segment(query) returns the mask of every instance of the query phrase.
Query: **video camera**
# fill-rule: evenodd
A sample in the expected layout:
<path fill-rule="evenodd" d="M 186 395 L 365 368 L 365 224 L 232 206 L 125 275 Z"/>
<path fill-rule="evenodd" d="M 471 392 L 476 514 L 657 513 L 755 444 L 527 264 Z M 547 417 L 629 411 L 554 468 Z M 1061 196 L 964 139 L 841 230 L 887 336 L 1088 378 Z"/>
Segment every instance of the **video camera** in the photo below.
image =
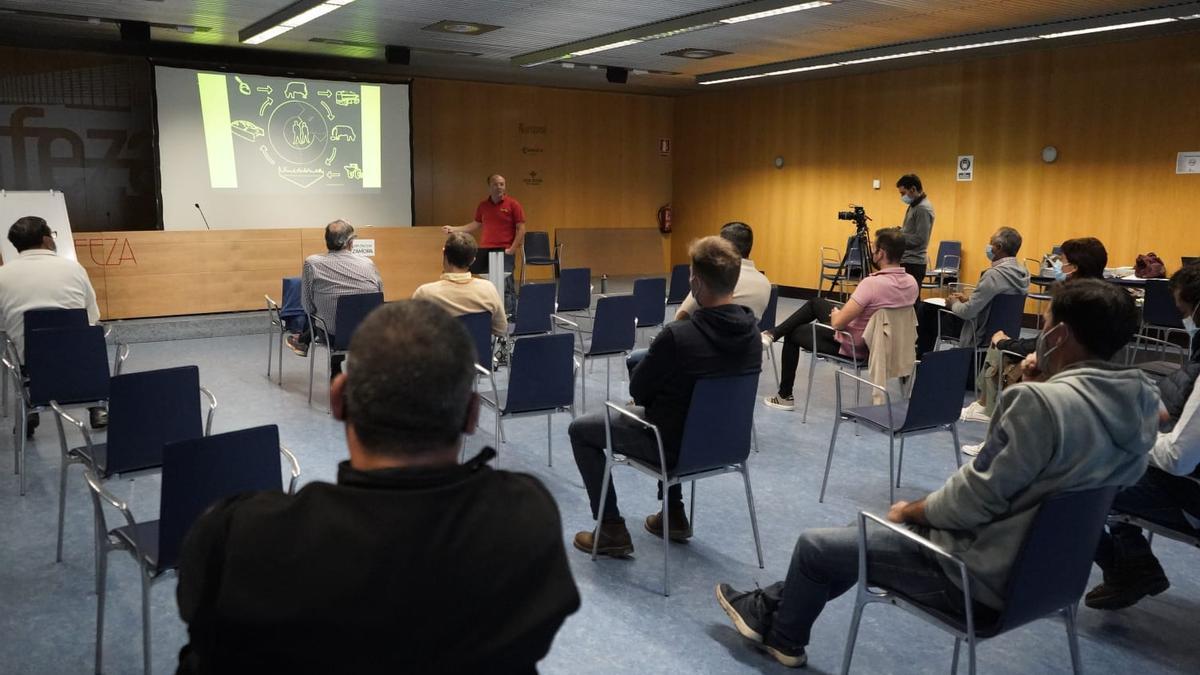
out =
<path fill-rule="evenodd" d="M 838 211 L 837 216 L 838 220 L 849 221 L 855 222 L 858 230 L 867 230 L 867 221 L 871 219 L 866 215 L 864 207 L 860 205 L 850 205 L 851 211 Z"/>

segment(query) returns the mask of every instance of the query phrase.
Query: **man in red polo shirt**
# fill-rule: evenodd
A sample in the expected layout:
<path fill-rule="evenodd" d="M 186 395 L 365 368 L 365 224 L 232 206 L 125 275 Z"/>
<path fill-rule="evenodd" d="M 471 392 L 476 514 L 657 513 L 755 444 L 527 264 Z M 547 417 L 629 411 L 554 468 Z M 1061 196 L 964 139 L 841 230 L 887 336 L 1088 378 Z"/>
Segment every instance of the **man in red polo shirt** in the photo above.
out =
<path fill-rule="evenodd" d="M 497 173 L 488 177 L 489 195 L 477 207 L 473 221 L 461 226 L 444 226 L 443 231 L 447 234 L 454 232 L 468 232 L 477 237 L 480 246 L 471 272 L 484 275 L 487 271 L 488 253 L 502 250 L 505 254 L 505 271 L 510 273 L 505 282 L 505 304 L 508 312 L 512 314 L 512 276 L 515 250 L 522 245 L 525 229 L 525 215 L 520 203 L 507 194 L 505 178 Z M 481 228 L 483 233 L 475 235 Z"/>

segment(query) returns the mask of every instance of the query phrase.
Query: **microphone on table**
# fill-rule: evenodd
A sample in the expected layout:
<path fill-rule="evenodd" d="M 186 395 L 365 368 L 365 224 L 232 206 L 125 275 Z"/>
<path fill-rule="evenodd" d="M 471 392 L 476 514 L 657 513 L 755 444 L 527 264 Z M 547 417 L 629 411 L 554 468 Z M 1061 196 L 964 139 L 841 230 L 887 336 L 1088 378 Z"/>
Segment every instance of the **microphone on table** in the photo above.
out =
<path fill-rule="evenodd" d="M 199 204 L 200 203 L 195 203 L 194 205 L 200 213 L 207 230 L 211 231 L 211 227 L 210 227 L 202 209 Z"/>

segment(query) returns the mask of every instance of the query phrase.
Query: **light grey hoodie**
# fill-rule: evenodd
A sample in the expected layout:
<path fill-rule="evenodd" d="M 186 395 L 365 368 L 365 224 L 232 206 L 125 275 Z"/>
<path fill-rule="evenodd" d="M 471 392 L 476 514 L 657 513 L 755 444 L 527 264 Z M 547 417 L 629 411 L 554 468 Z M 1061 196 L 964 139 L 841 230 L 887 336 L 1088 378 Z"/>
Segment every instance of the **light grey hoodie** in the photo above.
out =
<path fill-rule="evenodd" d="M 1135 483 L 1145 470 L 1149 451 L 1157 437 L 1158 390 L 1143 372 L 1098 361 L 1075 363 L 1043 383 L 1018 384 L 1004 390 L 1000 400 L 1000 413 L 993 416 L 981 454 L 949 478 L 943 487 L 928 496 L 925 505 L 930 540 L 963 559 L 976 582 L 971 589 L 976 600 L 1001 610 L 1010 568 L 1042 500 L 1057 493 L 1114 485 L 1125 486 Z M 957 585 L 960 574 L 955 566 L 942 562 L 944 570 Z"/>
<path fill-rule="evenodd" d="M 1030 283 L 1030 273 L 1023 263 L 1013 255 L 995 261 L 991 266 L 983 271 L 976 288 L 965 302 L 955 304 L 950 310 L 965 321 L 960 338 L 960 345 L 966 347 L 981 345 L 992 336 L 987 335 L 986 326 L 990 312 L 991 301 L 996 295 L 1007 294 L 1027 294 Z"/>

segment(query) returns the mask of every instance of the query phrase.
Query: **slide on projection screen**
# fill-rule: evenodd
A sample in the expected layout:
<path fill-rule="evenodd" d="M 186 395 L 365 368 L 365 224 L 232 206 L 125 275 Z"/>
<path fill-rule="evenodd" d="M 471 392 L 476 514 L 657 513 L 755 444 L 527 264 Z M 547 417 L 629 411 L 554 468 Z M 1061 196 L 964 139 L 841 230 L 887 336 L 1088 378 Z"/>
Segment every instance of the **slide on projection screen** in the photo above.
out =
<path fill-rule="evenodd" d="M 409 86 L 404 84 L 376 84 L 213 72 L 155 66 L 163 224 L 166 230 L 205 229 L 205 224 L 194 205 L 199 203 L 212 229 L 242 229 L 322 226 L 339 217 L 356 225 L 411 226 L 412 220 Z"/>

